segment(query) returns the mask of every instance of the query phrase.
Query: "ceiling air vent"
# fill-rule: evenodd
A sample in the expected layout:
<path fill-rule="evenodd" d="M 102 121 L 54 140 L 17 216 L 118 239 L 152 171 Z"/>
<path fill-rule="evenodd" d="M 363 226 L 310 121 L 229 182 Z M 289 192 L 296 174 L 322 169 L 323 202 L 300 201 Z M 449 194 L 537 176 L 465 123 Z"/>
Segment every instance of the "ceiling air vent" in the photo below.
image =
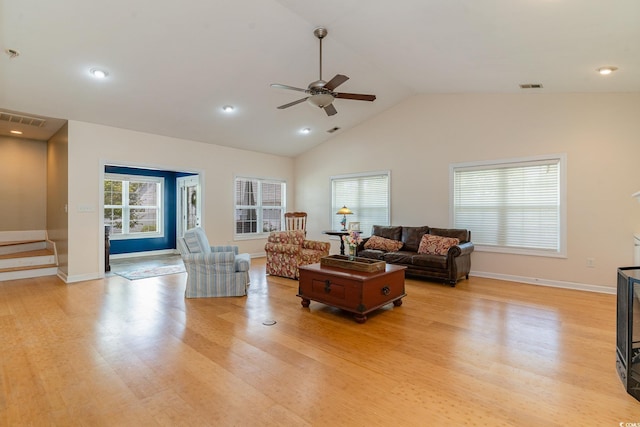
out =
<path fill-rule="evenodd" d="M 0 111 L 0 120 L 5 121 L 12 123 L 25 125 L 38 127 L 42 127 L 46 124 L 46 120 L 41 118 L 19 115 L 11 113 L 5 112 Z"/>
<path fill-rule="evenodd" d="M 523 89 L 539 89 L 543 88 L 542 84 L 520 84 L 520 88 Z"/>
<path fill-rule="evenodd" d="M 339 128 L 341 127 L 334 127 L 326 131 L 329 133 L 333 133 L 341 129 Z"/>

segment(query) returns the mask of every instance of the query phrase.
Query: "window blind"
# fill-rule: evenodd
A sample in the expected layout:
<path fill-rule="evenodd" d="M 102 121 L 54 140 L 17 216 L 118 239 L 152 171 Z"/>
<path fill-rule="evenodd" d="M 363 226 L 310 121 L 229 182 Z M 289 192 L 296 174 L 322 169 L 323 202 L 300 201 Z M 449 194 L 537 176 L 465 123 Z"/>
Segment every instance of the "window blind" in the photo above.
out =
<path fill-rule="evenodd" d="M 283 229 L 283 218 L 285 207 L 286 182 L 268 180 L 257 178 L 250 178 L 236 177 L 235 182 L 235 235 L 249 237 Z"/>
<path fill-rule="evenodd" d="M 471 230 L 474 244 L 497 248 L 508 248 L 528 250 L 543 253 L 561 253 L 563 216 L 561 182 L 561 159 L 556 157 L 547 159 L 484 165 L 470 165 L 459 167 L 453 167 L 453 223 L 456 228 L 463 228 Z"/>
<path fill-rule="evenodd" d="M 347 215 L 347 222 L 359 222 L 363 237 L 369 236 L 373 225 L 389 225 L 390 217 L 390 176 L 389 172 L 377 172 L 370 174 L 347 175 L 338 177 L 332 177 L 332 228 L 336 230 L 341 229 L 340 221 L 343 217 L 335 213 L 343 206 L 347 206 L 354 214 Z"/>

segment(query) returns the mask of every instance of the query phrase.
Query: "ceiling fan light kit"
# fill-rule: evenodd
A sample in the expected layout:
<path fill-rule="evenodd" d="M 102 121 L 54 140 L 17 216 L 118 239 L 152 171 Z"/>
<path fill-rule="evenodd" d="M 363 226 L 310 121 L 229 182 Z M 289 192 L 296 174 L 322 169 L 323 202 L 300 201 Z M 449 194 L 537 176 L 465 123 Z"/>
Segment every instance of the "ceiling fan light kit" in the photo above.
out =
<path fill-rule="evenodd" d="M 322 40 L 329 32 L 323 27 L 316 27 L 313 33 L 319 40 L 319 59 L 319 79 L 310 83 L 306 89 L 280 84 L 271 84 L 271 87 L 303 92 L 309 96 L 280 106 L 277 109 L 284 109 L 296 105 L 305 101 L 314 106 L 324 109 L 324 110 L 329 117 L 338 113 L 333 103 L 334 99 L 338 98 L 354 100 L 369 101 L 374 101 L 376 96 L 372 95 L 345 93 L 338 93 L 333 90 L 350 78 L 345 75 L 337 74 L 328 83 L 322 79 Z"/>
<path fill-rule="evenodd" d="M 333 102 L 334 98 L 334 97 L 327 93 L 322 93 L 308 97 L 307 102 L 317 107 L 322 108 L 326 107 L 327 106 Z"/>

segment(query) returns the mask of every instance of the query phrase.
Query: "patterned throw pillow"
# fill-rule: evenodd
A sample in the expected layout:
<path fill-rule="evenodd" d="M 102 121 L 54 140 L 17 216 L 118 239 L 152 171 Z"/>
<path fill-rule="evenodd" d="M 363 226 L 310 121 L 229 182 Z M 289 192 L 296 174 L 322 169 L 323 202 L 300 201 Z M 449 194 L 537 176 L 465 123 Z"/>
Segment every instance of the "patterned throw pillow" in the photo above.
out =
<path fill-rule="evenodd" d="M 369 239 L 364 245 L 365 249 L 373 249 L 382 250 L 390 252 L 397 251 L 403 246 L 403 242 L 398 241 L 384 238 L 379 236 L 373 235 Z"/>
<path fill-rule="evenodd" d="M 457 245 L 460 243 L 459 239 L 426 234 L 422 237 L 418 251 L 419 254 L 446 255 L 450 247 Z"/>

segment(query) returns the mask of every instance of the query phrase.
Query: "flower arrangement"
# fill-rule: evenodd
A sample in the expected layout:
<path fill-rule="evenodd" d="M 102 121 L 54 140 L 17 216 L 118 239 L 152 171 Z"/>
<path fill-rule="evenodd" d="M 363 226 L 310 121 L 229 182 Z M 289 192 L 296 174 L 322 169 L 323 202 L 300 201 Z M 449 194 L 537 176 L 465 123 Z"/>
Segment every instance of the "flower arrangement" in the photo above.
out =
<path fill-rule="evenodd" d="M 360 233 L 359 231 L 353 230 L 351 231 L 350 231 L 348 235 L 343 236 L 344 241 L 351 247 L 352 246 L 354 247 L 361 243 L 363 239 L 361 238 Z"/>

